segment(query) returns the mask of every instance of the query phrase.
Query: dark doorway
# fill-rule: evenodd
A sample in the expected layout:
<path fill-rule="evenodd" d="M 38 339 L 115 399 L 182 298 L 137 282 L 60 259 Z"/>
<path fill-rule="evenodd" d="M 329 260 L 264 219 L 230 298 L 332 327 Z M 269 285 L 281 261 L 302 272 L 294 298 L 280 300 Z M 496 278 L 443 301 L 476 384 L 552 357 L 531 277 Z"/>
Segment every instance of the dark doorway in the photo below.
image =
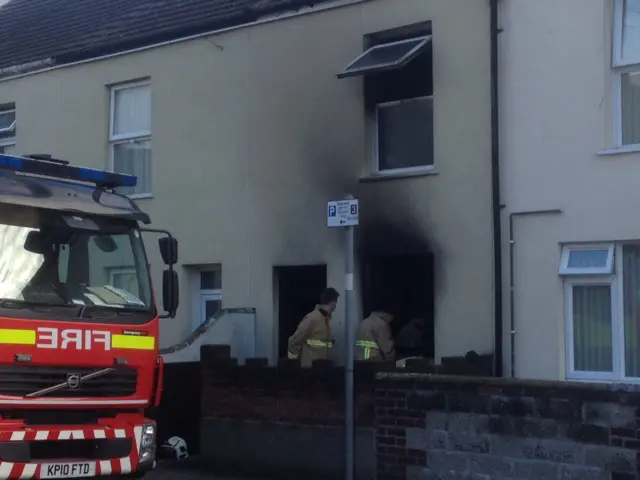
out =
<path fill-rule="evenodd" d="M 397 342 L 396 347 L 398 358 L 414 356 L 434 357 L 434 262 L 432 254 L 421 255 L 413 254 L 399 254 L 397 255 L 371 255 L 365 259 L 362 266 L 363 294 L 363 314 L 368 315 L 377 308 L 390 308 L 396 319 L 391 325 L 396 341 L 401 330 L 413 319 L 422 318 L 425 325 L 417 335 L 421 338 L 410 347 L 404 347 Z M 406 333 L 402 336 L 406 338 Z"/>
<path fill-rule="evenodd" d="M 314 308 L 318 301 L 320 295 L 326 286 L 327 270 L 326 265 L 307 265 L 303 266 L 285 266 L 275 267 L 275 277 L 277 292 L 277 306 L 279 327 L 278 342 L 279 358 L 286 358 L 288 338 L 294 333 L 302 318 Z"/>

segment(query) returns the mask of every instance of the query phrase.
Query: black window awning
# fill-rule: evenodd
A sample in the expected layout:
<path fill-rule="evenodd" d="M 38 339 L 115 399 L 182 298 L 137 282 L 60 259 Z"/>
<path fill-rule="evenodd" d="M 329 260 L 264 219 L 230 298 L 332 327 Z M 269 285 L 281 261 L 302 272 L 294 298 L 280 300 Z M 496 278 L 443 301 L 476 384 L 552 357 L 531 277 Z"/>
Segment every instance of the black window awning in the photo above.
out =
<path fill-rule="evenodd" d="M 354 76 L 376 73 L 383 71 L 400 69 L 406 65 L 426 48 L 431 43 L 431 35 L 418 37 L 377 45 L 371 47 L 351 61 L 337 77 L 341 79 Z"/>

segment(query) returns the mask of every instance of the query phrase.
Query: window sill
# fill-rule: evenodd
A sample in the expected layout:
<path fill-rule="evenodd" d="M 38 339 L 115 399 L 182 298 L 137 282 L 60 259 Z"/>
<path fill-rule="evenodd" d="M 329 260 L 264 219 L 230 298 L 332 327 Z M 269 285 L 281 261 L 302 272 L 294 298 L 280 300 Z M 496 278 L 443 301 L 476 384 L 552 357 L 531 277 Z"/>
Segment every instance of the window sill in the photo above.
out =
<path fill-rule="evenodd" d="M 154 197 L 155 196 L 151 193 L 138 193 L 140 194 L 135 194 L 127 195 L 128 197 L 129 198 L 133 200 L 146 199 L 150 199 Z"/>
<path fill-rule="evenodd" d="M 608 149 L 599 151 L 598 154 L 600 156 L 610 156 L 627 154 L 632 153 L 640 153 L 640 144 L 631 145 L 623 146 L 612 149 Z"/>
<path fill-rule="evenodd" d="M 631 377 L 627 378 L 609 378 L 611 379 L 584 376 L 586 377 L 572 375 L 566 377 L 566 381 L 571 382 L 581 383 L 604 384 L 625 384 L 636 385 L 640 384 L 640 378 Z"/>
<path fill-rule="evenodd" d="M 439 173 L 431 167 L 430 169 L 426 169 L 407 171 L 398 171 L 390 173 L 376 173 L 361 177 L 359 181 L 363 183 L 383 181 L 390 180 L 394 180 L 414 177 L 437 176 Z"/>

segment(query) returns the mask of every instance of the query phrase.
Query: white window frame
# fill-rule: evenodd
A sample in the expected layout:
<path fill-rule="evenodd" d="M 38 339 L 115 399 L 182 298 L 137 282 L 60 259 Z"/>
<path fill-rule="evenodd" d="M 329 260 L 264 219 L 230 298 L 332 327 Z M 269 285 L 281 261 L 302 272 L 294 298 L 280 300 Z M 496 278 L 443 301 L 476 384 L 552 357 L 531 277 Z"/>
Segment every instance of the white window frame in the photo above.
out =
<path fill-rule="evenodd" d="M 572 276 L 577 275 L 581 276 L 590 275 L 612 275 L 614 270 L 615 244 L 585 244 L 583 245 L 563 245 L 560 261 L 559 274 L 565 276 Z M 577 267 L 569 267 L 570 254 L 577 251 L 592 251 L 594 250 L 608 250 L 606 265 L 602 267 L 581 268 Z"/>
<path fill-rule="evenodd" d="M 589 275 L 564 277 L 564 297 L 566 374 L 567 380 L 602 382 L 632 383 L 636 384 L 640 383 L 640 377 L 630 377 L 624 376 L 625 368 L 625 336 L 624 313 L 624 280 L 623 249 L 625 245 L 637 245 L 637 243 L 620 243 L 615 245 L 614 264 L 613 275 Z M 610 285 L 611 289 L 613 368 L 613 372 L 598 372 L 576 371 L 574 367 L 573 322 L 572 312 L 573 306 L 572 288 L 577 285 Z M 570 248 L 576 248 L 573 244 Z"/>
<path fill-rule="evenodd" d="M 8 127 L 0 129 L 0 134 L 13 133 L 13 136 L 4 138 L 0 138 L 0 147 L 7 147 L 16 145 L 16 140 L 15 136 L 16 130 L 17 119 Z M 0 115 L 10 113 L 17 115 L 15 108 L 11 108 L 4 110 L 0 110 Z"/>
<path fill-rule="evenodd" d="M 624 59 L 622 50 L 623 46 L 624 9 L 624 4 L 625 0 L 614 0 L 613 7 L 613 30 L 612 53 L 612 64 L 614 68 L 638 64 L 640 64 L 640 48 L 636 57 Z"/>
<path fill-rule="evenodd" d="M 123 144 L 147 141 L 151 142 L 152 129 L 133 133 L 119 134 L 114 134 L 115 112 L 115 104 L 116 92 L 138 87 L 146 87 L 151 88 L 151 83 L 148 79 L 143 81 L 133 82 L 115 85 L 110 88 L 110 102 L 109 125 L 109 162 L 111 171 L 115 171 L 115 146 Z M 137 199 L 144 198 L 153 198 L 151 179 L 150 178 L 149 192 L 136 193 L 128 195 L 129 198 Z"/>
<path fill-rule="evenodd" d="M 195 288 L 192 303 L 192 330 L 196 329 L 203 323 L 202 319 L 205 311 L 204 309 L 207 301 L 220 301 L 222 309 L 223 295 L 223 289 L 201 289 L 200 286 L 202 273 L 209 272 L 221 272 L 221 268 L 210 268 L 208 267 L 199 269 L 194 272 L 192 284 Z"/>
<path fill-rule="evenodd" d="M 619 280 L 614 276 L 584 276 L 582 277 L 573 277 L 565 279 L 565 321 L 566 361 L 566 374 L 568 380 L 599 381 L 615 381 L 623 379 L 624 365 L 624 329 L 623 324 L 620 320 L 621 313 Z M 609 286 L 611 290 L 612 347 L 612 372 L 575 371 L 573 328 L 573 286 L 603 286 Z"/>
<path fill-rule="evenodd" d="M 640 144 L 623 144 L 622 131 L 622 76 L 627 73 L 640 72 L 640 47 L 636 56 L 625 59 L 622 54 L 624 18 L 624 0 L 614 0 L 613 4 L 612 53 L 613 99 L 613 124 L 614 144 L 616 148 L 633 149 L 640 149 Z"/>
<path fill-rule="evenodd" d="M 383 176 L 387 175 L 392 176 L 403 175 L 415 173 L 428 173 L 433 171 L 435 167 L 435 130 L 433 135 L 434 141 L 434 156 L 432 165 L 427 165 L 402 168 L 380 170 L 379 136 L 380 138 L 379 109 L 387 108 L 406 103 L 425 100 L 430 100 L 432 103 L 432 110 L 435 114 L 435 109 L 433 104 L 434 100 L 434 95 L 424 96 L 401 100 L 381 103 L 376 105 L 375 109 L 373 143 L 373 173 L 378 176 Z M 435 127 L 435 117 L 432 127 Z"/>

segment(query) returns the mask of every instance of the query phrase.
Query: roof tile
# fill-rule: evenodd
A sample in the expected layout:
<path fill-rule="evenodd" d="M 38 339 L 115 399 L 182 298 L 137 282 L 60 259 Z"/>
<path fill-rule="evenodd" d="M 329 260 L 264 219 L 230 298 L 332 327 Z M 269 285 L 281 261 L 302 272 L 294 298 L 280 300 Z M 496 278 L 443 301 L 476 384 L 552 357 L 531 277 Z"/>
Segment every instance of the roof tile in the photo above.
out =
<path fill-rule="evenodd" d="M 326 2 L 331 0 L 10 0 L 4 4 L 0 1 L 0 76 L 21 71 L 21 66 L 28 71 L 43 65 L 62 64 L 149 45 L 218 29 L 232 27 L 256 20 L 263 16 L 283 13 L 306 6 Z"/>

